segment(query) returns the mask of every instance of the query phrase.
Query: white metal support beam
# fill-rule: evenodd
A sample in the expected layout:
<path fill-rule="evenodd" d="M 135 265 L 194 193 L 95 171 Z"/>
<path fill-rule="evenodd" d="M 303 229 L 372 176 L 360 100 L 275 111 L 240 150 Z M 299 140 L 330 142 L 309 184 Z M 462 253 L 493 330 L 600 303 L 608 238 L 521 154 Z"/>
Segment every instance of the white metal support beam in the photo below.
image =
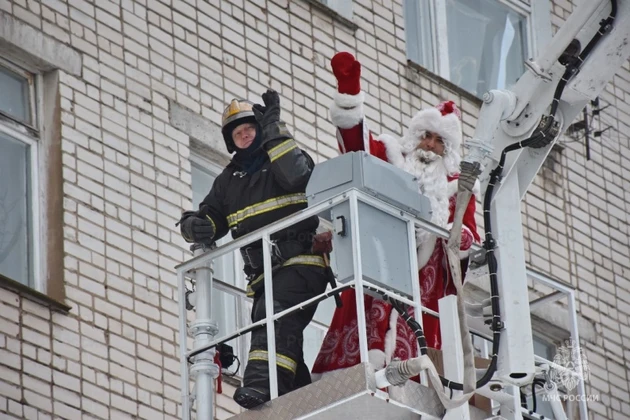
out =
<path fill-rule="evenodd" d="M 440 326 L 442 342 L 445 344 L 442 348 L 444 365 L 444 377 L 452 381 L 463 383 L 464 377 L 464 357 L 461 339 L 461 331 L 458 314 L 457 303 L 457 297 L 454 295 L 449 295 L 442 298 L 438 301 L 440 318 Z M 469 403 L 467 402 L 458 407 L 447 411 L 444 420 L 470 420 L 470 412 Z M 462 391 L 453 391 L 454 398 L 458 398 L 462 395 Z"/>
<path fill-rule="evenodd" d="M 521 219 L 521 202 L 518 189 L 518 172 L 511 172 L 503 182 L 503 186 L 494 198 L 494 203 L 491 209 L 492 228 L 497 247 L 495 254 L 498 266 L 498 286 L 500 301 L 501 319 L 504 323 L 505 327 L 501 334 L 498 364 L 498 375 L 514 384 L 523 384 L 531 382 L 534 372 L 533 342 L 527 284 L 522 220 Z"/>

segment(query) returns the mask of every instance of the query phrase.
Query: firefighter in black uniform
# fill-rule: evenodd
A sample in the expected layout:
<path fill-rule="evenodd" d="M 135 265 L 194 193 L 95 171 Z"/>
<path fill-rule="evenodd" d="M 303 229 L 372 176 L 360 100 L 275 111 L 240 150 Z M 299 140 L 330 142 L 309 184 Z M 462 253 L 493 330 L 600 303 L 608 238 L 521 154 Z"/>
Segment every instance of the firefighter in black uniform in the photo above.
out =
<path fill-rule="evenodd" d="M 180 221 L 181 234 L 187 242 L 211 244 L 231 231 L 235 239 L 308 207 L 305 192 L 314 164 L 310 156 L 299 147 L 280 118 L 279 94 L 270 89 L 262 97 L 265 105 L 252 105 L 249 101 L 233 99 L 223 113 L 222 132 L 229 153 L 236 152 L 229 164 L 216 179 L 210 191 L 197 210 L 184 212 Z M 312 253 L 312 240 L 320 220 L 313 216 L 271 236 L 272 246 L 274 309 L 276 313 L 324 292 L 327 280 L 323 257 Z M 303 331 L 313 318 L 316 305 L 280 318 L 275 324 L 278 391 L 280 396 L 311 382 L 310 373 L 303 359 Z M 235 391 L 234 400 L 248 410 L 270 399 L 266 328 L 259 328 L 252 333 L 249 357 L 244 376 L 244 385 Z M 248 278 L 248 294 L 254 298 L 251 318 L 253 323 L 262 319 L 266 316 L 263 286 L 263 257 L 261 241 L 241 248 L 245 272 Z"/>

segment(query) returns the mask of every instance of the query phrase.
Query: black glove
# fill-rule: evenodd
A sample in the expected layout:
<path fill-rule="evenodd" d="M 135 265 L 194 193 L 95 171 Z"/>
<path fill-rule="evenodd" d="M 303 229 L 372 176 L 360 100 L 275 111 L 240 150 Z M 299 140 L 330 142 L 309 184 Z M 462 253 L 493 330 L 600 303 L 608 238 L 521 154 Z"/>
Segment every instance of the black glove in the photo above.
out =
<path fill-rule="evenodd" d="M 216 232 L 214 225 L 210 219 L 199 217 L 198 212 L 191 211 L 187 211 L 182 214 L 182 217 L 176 225 L 180 225 L 180 231 L 183 237 L 187 242 L 191 243 L 212 244 Z"/>
<path fill-rule="evenodd" d="M 262 96 L 265 106 L 256 103 L 253 107 L 253 111 L 258 124 L 262 127 L 263 144 L 271 140 L 275 140 L 288 138 L 292 138 L 286 127 L 285 123 L 280 120 L 280 112 L 281 112 L 279 95 L 274 89 L 269 89 Z"/>
<path fill-rule="evenodd" d="M 269 89 L 262 96 L 265 106 L 256 103 L 253 107 L 253 112 L 258 123 L 264 128 L 269 125 L 280 121 L 280 100 L 279 95 L 274 89 Z"/>

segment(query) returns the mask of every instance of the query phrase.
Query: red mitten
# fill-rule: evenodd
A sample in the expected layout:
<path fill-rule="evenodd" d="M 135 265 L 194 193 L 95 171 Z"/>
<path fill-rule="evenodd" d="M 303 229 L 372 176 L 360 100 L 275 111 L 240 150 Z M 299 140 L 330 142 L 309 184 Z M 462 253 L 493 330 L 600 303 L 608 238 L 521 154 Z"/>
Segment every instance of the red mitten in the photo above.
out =
<path fill-rule="evenodd" d="M 350 52 L 338 52 L 331 60 L 331 64 L 333 72 L 338 82 L 338 92 L 343 94 L 356 95 L 360 93 L 361 89 L 360 85 L 361 65 Z"/>

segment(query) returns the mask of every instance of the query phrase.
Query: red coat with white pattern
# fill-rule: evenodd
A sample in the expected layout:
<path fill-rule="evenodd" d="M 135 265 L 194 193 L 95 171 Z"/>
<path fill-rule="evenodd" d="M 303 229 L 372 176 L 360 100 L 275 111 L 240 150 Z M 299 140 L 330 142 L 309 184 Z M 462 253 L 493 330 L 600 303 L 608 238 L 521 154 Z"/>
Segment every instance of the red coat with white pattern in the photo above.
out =
<path fill-rule="evenodd" d="M 407 359 L 418 355 L 416 338 L 404 321 L 390 305 L 367 295 L 364 302 L 366 317 L 369 356 L 372 363 L 382 367 L 394 357 Z M 360 360 L 359 350 L 355 292 L 351 290 L 342 293 L 343 307 L 336 309 L 330 327 L 312 370 L 316 374 L 356 365 Z M 448 268 L 445 250 L 446 241 L 438 238 L 435 242 L 431 242 L 427 250 L 419 252 L 419 279 L 421 290 L 422 305 L 434 311 L 438 311 L 438 300 L 445 295 L 456 293 Z M 385 161 L 392 163 L 392 150 L 395 146 L 389 136 L 382 136 L 376 140 L 367 128 L 362 113 L 351 115 L 357 111 L 342 109 L 349 114 L 346 123 L 337 123 L 340 152 L 365 151 Z M 463 222 L 460 256 L 465 260 L 473 242 L 480 239 L 476 229 L 475 214 L 476 203 L 474 195 L 468 204 Z M 437 318 L 423 314 L 423 325 L 428 347 L 441 348 L 439 322 Z M 448 224 L 452 223 L 455 206 L 458 176 L 448 177 L 449 217 Z M 361 122 L 349 128 L 342 128 L 349 126 L 357 120 Z"/>

